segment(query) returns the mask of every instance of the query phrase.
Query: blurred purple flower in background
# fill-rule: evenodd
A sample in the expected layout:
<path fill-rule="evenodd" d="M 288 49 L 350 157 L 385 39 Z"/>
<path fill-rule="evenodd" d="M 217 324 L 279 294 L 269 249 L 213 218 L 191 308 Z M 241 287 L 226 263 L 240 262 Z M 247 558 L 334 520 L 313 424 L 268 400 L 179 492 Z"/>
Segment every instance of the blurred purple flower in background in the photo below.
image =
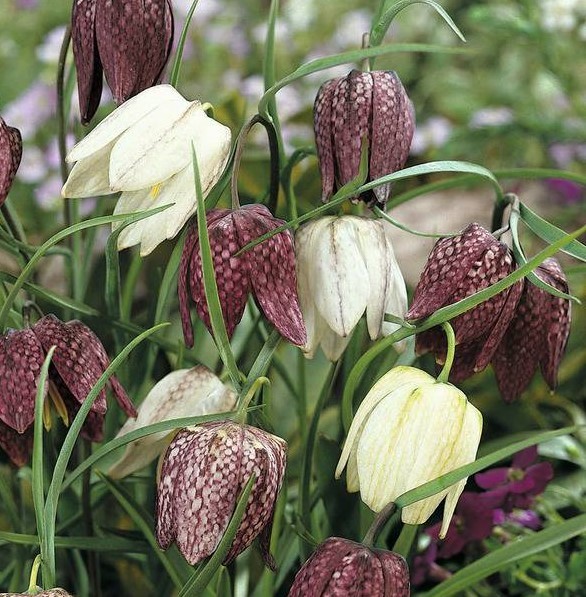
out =
<path fill-rule="evenodd" d="M 56 114 L 56 92 L 54 86 L 40 81 L 36 81 L 18 97 L 7 105 L 3 110 L 5 118 L 13 126 L 20 130 L 23 140 L 30 139 L 47 120 Z"/>
<path fill-rule="evenodd" d="M 566 205 L 570 205 L 580 203 L 584 198 L 584 190 L 583 186 L 570 180 L 554 178 L 544 180 L 546 187 L 552 193 L 552 198 L 561 204 Z"/>

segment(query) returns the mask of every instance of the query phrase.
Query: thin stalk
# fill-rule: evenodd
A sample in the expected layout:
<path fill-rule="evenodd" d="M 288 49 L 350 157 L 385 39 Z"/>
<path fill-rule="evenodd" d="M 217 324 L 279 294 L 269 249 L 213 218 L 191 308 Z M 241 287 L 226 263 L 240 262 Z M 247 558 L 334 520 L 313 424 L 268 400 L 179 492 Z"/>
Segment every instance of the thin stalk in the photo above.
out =
<path fill-rule="evenodd" d="M 441 326 L 446 334 L 447 344 L 447 352 L 444 366 L 437 379 L 439 382 L 448 383 L 449 375 L 453 364 L 455 353 L 455 348 L 456 344 L 454 330 L 448 321 L 441 324 Z"/>
<path fill-rule="evenodd" d="M 417 534 L 419 525 L 405 524 L 398 538 L 393 547 L 393 551 L 401 555 L 406 558 L 408 557 Z"/>
<path fill-rule="evenodd" d="M 83 519 L 85 531 L 88 537 L 92 537 L 94 533 L 91 498 L 91 469 L 87 469 L 83 474 L 82 479 L 82 494 L 81 498 Z M 99 555 L 97 551 L 88 551 L 87 558 L 87 566 L 91 589 L 91 594 L 97 597 L 101 597 L 101 579 Z M 91 442 L 84 438 L 80 445 L 81 459 L 83 463 L 91 454 Z"/>
<path fill-rule="evenodd" d="M 390 517 L 394 514 L 396 507 L 394 502 L 390 502 L 376 515 L 362 542 L 365 546 L 373 546 L 380 532 Z"/>

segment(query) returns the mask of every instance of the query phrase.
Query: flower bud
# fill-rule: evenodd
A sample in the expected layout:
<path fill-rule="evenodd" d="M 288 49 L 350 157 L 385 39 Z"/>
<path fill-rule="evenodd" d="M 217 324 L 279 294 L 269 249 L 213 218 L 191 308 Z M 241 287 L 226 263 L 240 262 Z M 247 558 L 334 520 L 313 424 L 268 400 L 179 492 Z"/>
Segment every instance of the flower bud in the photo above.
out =
<path fill-rule="evenodd" d="M 391 240 L 391 226 L 384 221 L 352 216 L 328 216 L 311 221 L 300 228 L 296 234 L 297 270 L 300 303 L 307 331 L 307 341 L 303 349 L 307 356 L 311 358 L 320 344 L 327 358 L 334 361 L 340 357 L 350 339 L 350 335 L 365 311 L 370 339 L 390 334 L 397 328 L 396 324 L 384 323 L 385 312 L 401 317 L 407 308 L 407 295 L 404 281 L 395 257 Z"/>
<path fill-rule="evenodd" d="M 410 367 L 400 366 L 392 369 L 375 384 L 361 404 L 352 422 L 336 472 L 337 478 L 347 465 L 347 487 L 351 492 L 360 490 L 362 500 L 376 513 L 404 493 L 457 468 L 474 461 L 481 436 L 482 416 L 461 391 L 450 384 L 440 382 L 423 371 Z M 409 524 L 421 524 L 427 521 L 442 500 L 446 498 L 441 536 L 445 535 L 459 497 L 466 483 L 464 479 L 437 494 L 404 507 L 402 511 L 402 521 Z"/>
<path fill-rule="evenodd" d="M 22 157 L 22 141 L 20 131 L 13 127 L 8 126 L 0 116 L 0 206 L 4 203 L 11 187 Z"/>
<path fill-rule="evenodd" d="M 378 549 L 373 549 L 343 538 L 331 537 L 321 544 L 298 572 L 289 593 L 289 597 L 333 597 L 341 595 L 351 595 L 355 597 L 409 597 L 409 573 L 407 565 L 403 557 L 396 553 Z"/>
<path fill-rule="evenodd" d="M 292 237 L 288 229 L 279 233 L 237 256 L 236 255 L 245 245 L 281 225 L 283 221 L 273 217 L 269 210 L 263 205 L 247 205 L 235 210 L 215 209 L 207 213 L 207 225 L 219 297 L 227 333 L 231 337 L 243 314 L 248 296 L 251 291 L 260 308 L 267 318 L 285 338 L 294 344 L 301 345 L 306 342 L 306 332 L 299 306 L 295 270 L 295 256 Z M 196 223 L 188 231 L 180 265 L 178 287 L 179 303 L 185 341 L 188 347 L 193 346 L 193 334 L 189 306 L 189 294 L 195 303 L 198 315 L 211 332 L 211 323 L 204 289 L 202 264 Z"/>
<path fill-rule="evenodd" d="M 199 365 L 190 369 L 183 369 L 172 372 L 159 381 L 151 390 L 139 406 L 137 418 L 129 418 L 116 436 L 121 437 L 135 430 L 160 422 L 178 418 L 210 414 L 229 411 L 234 407 L 237 395 L 206 367 Z M 107 473 L 114 478 L 122 478 L 144 467 L 161 454 L 165 447 L 169 431 L 161 431 L 136 440 L 127 445 L 125 453 L 111 468 Z"/>
<path fill-rule="evenodd" d="M 72 22 L 72 41 L 78 80 L 78 91 L 82 122 L 88 124 L 98 108 L 101 96 L 103 71 L 117 105 L 158 82 L 170 54 L 173 37 L 173 16 L 170 0 L 77 0 L 73 3 Z"/>
<path fill-rule="evenodd" d="M 539 366 L 546 382 L 552 390 L 556 387 L 557 373 L 569 336 L 571 317 L 571 304 L 569 299 L 557 297 L 539 288 L 525 278 L 522 294 L 512 320 L 494 354 L 491 362 L 496 376 L 498 387 L 505 401 L 510 402 L 518 398 L 527 387 Z M 535 271 L 535 275 L 544 282 L 567 294 L 568 285 L 564 274 L 558 262 L 553 258 L 548 258 Z"/>
<path fill-rule="evenodd" d="M 253 473 L 255 481 L 242 519 L 231 547 L 224 561 L 226 565 L 251 544 L 256 537 L 261 535 L 260 546 L 264 561 L 272 568 L 274 563 L 268 551 L 268 541 L 275 504 L 282 482 L 286 464 L 286 441 L 253 427 L 228 421 L 203 424 L 181 430 L 172 441 L 163 457 L 156 499 L 156 539 L 163 550 L 175 542 L 188 563 L 194 565 L 212 554 L 216 549 L 231 519 L 242 491 Z"/>
<path fill-rule="evenodd" d="M 402 168 L 407 160 L 414 131 L 414 112 L 412 104 L 396 73 L 392 71 L 361 72 L 353 69 L 346 77 L 331 80 L 323 84 L 319 90 L 314 104 L 314 126 L 319 165 L 322 178 L 322 200 L 326 203 L 337 188 L 349 182 L 359 174 L 362 142 L 364 138 L 368 145 L 368 181 L 382 177 Z M 390 184 L 379 186 L 360 197 L 368 203 L 377 203 L 384 206 L 390 195 Z"/>
<path fill-rule="evenodd" d="M 515 268 L 514 259 L 507 245 L 499 241 L 483 227 L 473 223 L 458 235 L 441 239 L 436 243 L 429 256 L 423 272 L 415 289 L 413 302 L 405 317 L 410 321 L 427 317 L 439 308 L 456 302 L 494 284 L 511 273 Z M 485 368 L 489 363 L 513 316 L 522 291 L 522 281 L 517 283 L 450 321 L 454 331 L 457 345 L 454 364 L 450 374 L 450 381 L 460 381 Z M 433 352 L 438 363 L 444 363 L 447 346 L 444 332 L 438 326 L 416 335 L 416 350 L 418 354 Z"/>

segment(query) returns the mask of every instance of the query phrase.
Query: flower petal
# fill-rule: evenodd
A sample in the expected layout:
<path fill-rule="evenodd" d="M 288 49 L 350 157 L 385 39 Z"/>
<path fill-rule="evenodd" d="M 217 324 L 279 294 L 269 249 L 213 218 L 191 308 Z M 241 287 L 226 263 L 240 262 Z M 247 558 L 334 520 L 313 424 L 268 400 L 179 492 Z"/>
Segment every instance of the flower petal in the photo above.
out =
<path fill-rule="evenodd" d="M 113 146 L 113 141 L 98 150 L 89 157 L 79 160 L 73 167 L 61 191 L 62 198 L 78 198 L 98 196 L 111 194 L 108 172 L 111 150 Z"/>
<path fill-rule="evenodd" d="M 334 174 L 335 170 L 333 152 L 332 109 L 332 100 L 336 86 L 341 79 L 333 79 L 323 84 L 318 91 L 314 105 L 314 127 L 316 143 L 320 172 L 322 180 L 322 201 L 326 202 L 332 194 L 334 187 Z"/>
<path fill-rule="evenodd" d="M 20 163 L 22 155 L 22 138 L 19 130 L 13 127 L 8 126 L 0 116 L 0 207 L 4 202 L 9 192 Z"/>

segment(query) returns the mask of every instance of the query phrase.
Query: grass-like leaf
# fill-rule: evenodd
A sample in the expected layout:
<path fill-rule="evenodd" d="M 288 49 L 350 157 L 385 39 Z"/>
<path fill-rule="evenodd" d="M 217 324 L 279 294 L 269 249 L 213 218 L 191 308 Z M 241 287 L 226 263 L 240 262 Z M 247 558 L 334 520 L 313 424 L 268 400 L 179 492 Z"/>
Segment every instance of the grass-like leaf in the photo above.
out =
<path fill-rule="evenodd" d="M 177 87 L 180 72 L 183 53 L 188 30 L 195 10 L 199 0 L 194 0 L 186 16 L 182 31 L 180 35 L 176 50 L 170 78 L 170 83 L 173 87 Z"/>
<path fill-rule="evenodd" d="M 510 564 L 543 551 L 586 532 L 586 513 L 549 527 L 534 534 L 512 542 L 490 553 L 456 572 L 453 576 L 430 591 L 424 593 L 425 597 L 447 597 L 471 588 L 474 583 L 492 574 L 506 569 Z"/>

